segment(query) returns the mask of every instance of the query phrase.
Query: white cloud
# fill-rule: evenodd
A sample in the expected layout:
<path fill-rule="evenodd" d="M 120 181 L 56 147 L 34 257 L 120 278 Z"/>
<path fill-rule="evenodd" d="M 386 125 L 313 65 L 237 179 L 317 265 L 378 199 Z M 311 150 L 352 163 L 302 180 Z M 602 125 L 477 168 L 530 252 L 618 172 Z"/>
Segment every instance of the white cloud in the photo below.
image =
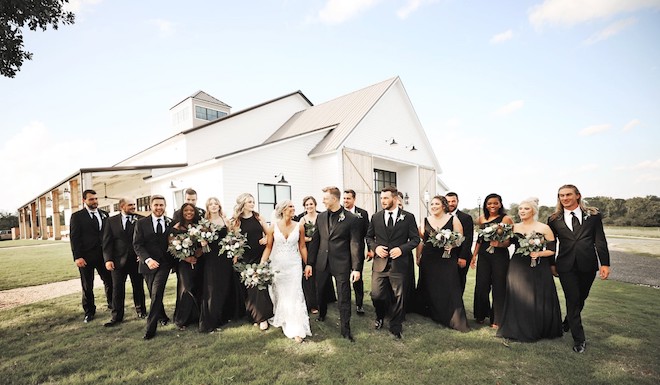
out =
<path fill-rule="evenodd" d="M 656 174 L 644 174 L 635 179 L 635 183 L 640 184 L 645 184 L 651 182 L 660 182 L 660 175 Z"/>
<path fill-rule="evenodd" d="M 170 36 L 175 32 L 174 28 L 176 24 L 168 20 L 162 19 L 153 19 L 149 20 L 150 25 L 154 25 L 158 28 L 160 37 L 166 37 Z"/>
<path fill-rule="evenodd" d="M 397 16 L 401 19 L 405 19 L 411 14 L 419 9 L 423 5 L 433 3 L 438 0 L 406 0 L 406 4 L 402 7 L 397 10 Z"/>
<path fill-rule="evenodd" d="M 626 28 L 636 23 L 638 21 L 632 17 L 626 19 L 615 21 L 617 22 L 612 23 L 602 30 L 594 34 L 584 41 L 587 44 L 593 44 L 600 41 L 607 39 L 618 34 Z"/>
<path fill-rule="evenodd" d="M 326 24 L 339 24 L 352 18 L 374 6 L 382 0 L 328 0 L 324 8 L 319 11 L 318 16 L 320 21 Z"/>
<path fill-rule="evenodd" d="M 660 159 L 656 159 L 658 160 L 646 160 L 639 163 L 632 167 L 632 169 L 636 170 L 645 169 L 660 169 Z"/>
<path fill-rule="evenodd" d="M 538 28 L 545 24 L 562 25 L 572 25 L 596 19 L 604 19 L 609 18 L 621 13 L 627 13 L 636 11 L 647 8 L 660 9 L 660 0 L 553 0 L 545 0 L 542 4 L 532 7 L 529 12 L 529 20 L 531 24 Z"/>
<path fill-rule="evenodd" d="M 509 40 L 513 37 L 513 33 L 511 29 L 510 29 L 506 31 L 495 35 L 490 39 L 490 43 L 493 44 L 498 44 L 506 41 Z"/>
<path fill-rule="evenodd" d="M 69 175 L 82 167 L 89 166 L 84 163 L 98 158 L 97 138 L 92 135 L 89 139 L 79 139 L 75 141 L 65 141 L 59 136 L 52 132 L 41 122 L 34 121 L 30 123 L 13 136 L 9 138 L 0 151 L 0 164 L 12 165 L 3 170 L 3 178 L 8 181 L 13 181 L 11 189 L 0 189 L 0 209 L 8 210 L 12 212 L 20 205 L 51 187 L 61 179 Z"/>
<path fill-rule="evenodd" d="M 503 106 L 496 111 L 495 114 L 499 116 L 506 116 L 520 109 L 524 106 L 524 101 L 522 100 L 517 100 L 511 102 L 504 106 Z"/>
<path fill-rule="evenodd" d="M 628 132 L 632 130 L 633 128 L 641 123 L 638 119 L 634 119 L 632 120 L 624 126 L 623 130 L 624 132 Z"/>
<path fill-rule="evenodd" d="M 608 130 L 612 126 L 609 124 L 601 124 L 599 125 L 595 125 L 589 126 L 581 130 L 579 134 L 582 136 L 588 136 L 603 132 Z"/>
<path fill-rule="evenodd" d="M 88 5 L 94 5 L 98 4 L 103 0 L 69 0 L 68 3 L 64 3 L 63 8 L 66 11 L 70 11 L 76 13 L 80 13 L 83 8 L 87 8 Z"/>

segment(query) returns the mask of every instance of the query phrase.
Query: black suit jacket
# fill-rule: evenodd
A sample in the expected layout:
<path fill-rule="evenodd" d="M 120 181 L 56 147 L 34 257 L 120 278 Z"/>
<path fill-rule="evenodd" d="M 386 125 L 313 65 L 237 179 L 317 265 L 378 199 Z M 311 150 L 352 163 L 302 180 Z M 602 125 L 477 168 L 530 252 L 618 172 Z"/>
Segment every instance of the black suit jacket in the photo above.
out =
<path fill-rule="evenodd" d="M 322 212 L 318 215 L 316 223 L 316 230 L 312 236 L 309 248 L 307 264 L 320 271 L 325 271 L 328 265 L 330 268 L 330 272 L 334 274 L 355 271 L 361 271 L 363 260 L 359 255 L 360 247 L 363 238 L 359 238 L 358 217 L 341 207 L 339 214 L 339 219 L 330 232 L 328 226 L 328 219 L 329 211 Z"/>
<path fill-rule="evenodd" d="M 102 210 L 97 210 L 102 222 L 102 227 L 99 231 L 97 220 L 92 218 L 87 209 L 84 208 L 71 215 L 70 222 L 70 242 L 74 261 L 79 258 L 85 259 L 88 263 L 94 260 L 101 260 L 102 256 L 102 239 L 103 229 L 106 225 L 106 221 L 108 217 L 108 213 Z"/>
<path fill-rule="evenodd" d="M 473 241 L 474 229 L 474 224 L 473 219 L 470 215 L 459 210 L 456 210 L 456 215 L 461 223 L 464 233 L 465 239 L 459 248 L 459 253 L 458 257 L 465 260 L 469 263 L 473 254 L 471 249 Z"/>
<path fill-rule="evenodd" d="M 161 269 L 170 269 L 174 264 L 174 257 L 167 252 L 168 244 L 168 236 L 174 223 L 170 218 L 165 217 L 164 233 L 160 236 L 155 233 L 153 225 L 152 214 L 137 221 L 135 226 L 133 244 L 134 250 L 139 260 L 139 272 L 143 274 L 152 274 Z M 161 265 L 158 269 L 151 270 L 145 262 L 149 257 L 155 260 Z"/>
<path fill-rule="evenodd" d="M 389 234 L 385 224 L 385 210 L 381 210 L 373 215 L 368 229 L 366 237 L 369 249 L 375 251 L 377 246 L 384 246 L 389 250 L 398 247 L 402 250 L 402 255 L 395 259 L 391 259 L 391 266 L 390 271 L 394 273 L 409 273 L 409 270 L 413 268 L 411 265 L 412 257 L 412 250 L 419 244 L 420 240 L 419 233 L 414 215 L 404 210 L 399 210 L 399 216 L 395 221 L 395 225 Z M 385 269 L 390 258 L 384 258 L 374 255 L 373 264 L 373 270 L 377 272 L 383 272 Z"/>
<path fill-rule="evenodd" d="M 359 225 L 358 225 L 360 241 L 360 256 L 364 259 L 364 255 L 366 240 L 365 238 L 369 227 L 369 219 L 368 212 L 365 210 L 356 206 L 355 209 L 355 214 L 357 218 Z"/>
<path fill-rule="evenodd" d="M 136 255 L 133 245 L 134 230 L 136 221 L 143 217 L 137 214 L 132 214 L 133 220 L 128 222 L 126 230 L 123 230 L 122 215 L 118 214 L 108 219 L 104 229 L 102 242 L 103 252 L 103 257 L 105 262 L 113 262 L 116 269 L 121 269 L 127 267 L 137 266 Z"/>
<path fill-rule="evenodd" d="M 556 259 L 557 270 L 559 273 L 570 271 L 576 264 L 578 270 L 583 272 L 598 271 L 598 259 L 602 266 L 610 266 L 610 258 L 606 238 L 604 232 L 601 215 L 597 213 L 591 214 L 586 219 L 584 211 L 582 225 L 577 235 L 565 224 L 563 212 L 553 220 L 549 218 L 548 223 L 559 242 L 559 250 Z"/>

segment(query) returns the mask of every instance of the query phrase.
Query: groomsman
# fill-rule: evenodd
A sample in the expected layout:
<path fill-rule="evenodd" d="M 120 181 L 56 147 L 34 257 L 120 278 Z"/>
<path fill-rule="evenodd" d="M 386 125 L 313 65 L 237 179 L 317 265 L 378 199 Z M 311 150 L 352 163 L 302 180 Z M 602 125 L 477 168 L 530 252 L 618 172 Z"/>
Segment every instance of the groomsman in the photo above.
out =
<path fill-rule="evenodd" d="M 559 188 L 557 210 L 548 218 L 548 223 L 559 242 L 559 248 L 556 259 L 556 266 L 551 266 L 554 275 L 558 274 L 565 295 L 567 315 L 564 324 L 564 331 L 570 330 L 574 341 L 573 352 L 582 353 L 586 350 L 586 340 L 581 318 L 581 312 L 584 306 L 595 277 L 595 273 L 599 271 L 600 278 L 604 280 L 608 278 L 610 270 L 610 261 L 608 247 L 603 227 L 601 215 L 594 209 L 586 207 L 582 201 L 580 192 L 575 185 L 564 185 Z"/>
<path fill-rule="evenodd" d="M 413 269 L 412 260 L 412 251 L 420 242 L 419 234 L 414 215 L 398 207 L 397 202 L 397 189 L 393 187 L 386 187 L 381 190 L 380 197 L 382 210 L 375 213 L 372 217 L 366 237 L 369 249 L 375 251 L 372 278 L 372 300 L 376 310 L 375 329 L 382 329 L 384 317 L 390 312 L 391 316 L 389 327 L 390 332 L 398 339 L 402 338 L 402 323 L 405 317 L 405 289 L 409 279 L 410 269 Z"/>
<path fill-rule="evenodd" d="M 198 213 L 200 218 L 204 218 L 206 211 L 202 208 L 196 207 L 197 198 L 197 194 L 195 190 L 191 188 L 187 188 L 184 193 L 184 197 L 185 203 L 189 203 L 194 205 Z M 174 224 L 181 222 L 182 218 L 181 212 L 180 208 L 175 210 L 172 220 Z"/>
<path fill-rule="evenodd" d="M 150 202 L 151 214 L 137 221 L 135 229 L 133 245 L 139 260 L 139 272 L 144 275 L 151 301 L 145 334 L 142 339 L 149 340 L 155 336 L 158 321 L 165 326 L 169 321 L 163 306 L 163 300 L 166 284 L 171 270 L 174 265 L 174 258 L 167 252 L 168 244 L 168 235 L 171 230 L 172 220 L 164 215 L 166 205 L 165 198 L 160 195 L 153 195 Z"/>
<path fill-rule="evenodd" d="M 112 319 L 103 326 L 112 327 L 122 322 L 124 316 L 125 284 L 128 275 L 130 278 L 133 290 L 133 298 L 136 312 L 139 318 L 146 318 L 144 278 L 138 271 L 137 256 L 133 247 L 134 230 L 136 221 L 143 217 L 135 213 L 136 205 L 135 200 L 127 198 L 120 198 L 119 203 L 121 214 L 108 218 L 103 235 L 103 254 L 106 269 L 111 272 L 113 282 L 112 309 Z"/>
<path fill-rule="evenodd" d="M 108 308 L 112 308 L 112 278 L 110 273 L 104 266 L 102 247 L 102 236 L 105 219 L 109 216 L 106 212 L 98 209 L 98 199 L 94 190 L 88 189 L 83 192 L 84 208 L 72 214 L 70 220 L 70 242 L 74 261 L 79 270 L 82 289 L 82 305 L 84 312 L 83 322 L 88 323 L 94 319 L 96 311 L 95 300 L 93 291 L 94 287 L 94 271 L 95 269 L 103 281 Z"/>
<path fill-rule="evenodd" d="M 355 204 L 356 192 L 351 189 L 345 189 L 343 197 L 344 208 L 353 214 L 357 217 L 360 243 L 359 256 L 361 261 L 360 266 L 364 267 L 365 253 L 365 238 L 369 225 L 369 219 L 367 211 L 354 205 Z M 359 316 L 365 314 L 363 306 L 364 290 L 364 282 L 362 278 L 362 269 L 360 272 L 361 278 L 353 282 L 352 286 L 355 294 L 356 312 Z M 371 253 L 371 257 L 373 257 L 373 253 Z"/>
<path fill-rule="evenodd" d="M 459 200 L 458 195 L 454 192 L 449 192 L 444 196 L 447 200 L 450 213 L 451 214 L 459 219 L 464 230 L 465 239 L 459 248 L 458 263 L 458 268 L 462 291 L 464 293 L 466 282 L 466 276 L 469 269 L 469 261 L 471 260 L 472 252 L 471 247 L 472 247 L 474 231 L 474 225 L 472 216 L 459 210 L 458 208 Z"/>
<path fill-rule="evenodd" d="M 323 189 L 323 202 L 327 210 L 318 215 L 316 229 L 312 237 L 309 248 L 307 264 L 305 268 L 305 277 L 310 278 L 313 270 L 316 275 L 318 293 L 326 293 L 327 287 L 331 281 L 331 276 L 335 279 L 337 286 L 337 295 L 340 314 L 341 336 L 354 342 L 350 327 L 351 309 L 351 293 L 350 284 L 361 279 L 362 261 L 359 255 L 360 245 L 364 239 L 359 237 L 358 218 L 340 205 L 341 193 L 337 187 L 331 186 Z M 327 313 L 327 297 L 318 294 L 319 304 L 319 312 L 318 321 L 324 321 Z"/>

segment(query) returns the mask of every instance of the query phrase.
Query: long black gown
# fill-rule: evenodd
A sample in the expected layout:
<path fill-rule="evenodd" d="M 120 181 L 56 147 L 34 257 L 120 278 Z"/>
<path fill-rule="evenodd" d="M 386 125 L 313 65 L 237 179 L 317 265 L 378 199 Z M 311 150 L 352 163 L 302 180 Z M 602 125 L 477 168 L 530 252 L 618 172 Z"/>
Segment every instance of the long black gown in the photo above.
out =
<path fill-rule="evenodd" d="M 537 258 L 537 266 L 530 267 L 531 257 L 514 253 L 510 263 L 507 278 L 507 285 L 502 322 L 497 332 L 497 336 L 524 342 L 531 342 L 546 338 L 550 339 L 562 336 L 562 327 L 561 312 L 555 284 L 550 268 L 548 258 Z M 554 241 L 548 245 L 548 249 L 554 250 Z M 518 246 L 517 238 L 513 240 L 517 250 Z"/>
<path fill-rule="evenodd" d="M 504 247 L 495 247 L 495 251 L 491 254 L 487 250 L 489 243 L 479 237 L 477 241 L 480 245 L 477 263 L 476 281 L 474 295 L 474 316 L 477 321 L 481 321 L 488 317 L 491 324 L 501 325 L 501 323 L 506 292 L 506 280 L 509 263 L 509 255 L 508 248 Z M 488 225 L 501 222 L 504 217 L 500 216 L 489 222 L 482 224 L 479 228 L 484 228 Z M 491 308 L 490 296 L 491 286 L 492 288 L 492 306 Z"/>
<path fill-rule="evenodd" d="M 218 241 L 226 236 L 228 231 L 225 225 L 218 232 L 218 240 L 209 244 L 210 248 L 210 252 L 204 253 L 200 259 L 203 268 L 201 292 L 199 328 L 200 332 L 210 332 L 236 316 L 235 290 L 234 282 L 235 276 L 232 264 L 232 259 L 226 257 L 226 254 L 219 255 L 220 246 Z"/>
<path fill-rule="evenodd" d="M 428 316 L 434 321 L 453 329 L 465 332 L 469 330 L 466 314 L 462 297 L 462 292 L 459 273 L 457 267 L 459 248 L 453 248 L 450 253 L 450 258 L 442 258 L 445 248 L 438 248 L 427 242 L 429 236 L 434 230 L 426 217 L 425 219 L 422 254 L 420 262 L 418 284 L 416 290 L 416 298 L 417 310 L 420 314 Z M 453 217 L 441 228 L 453 230 Z"/>
<path fill-rule="evenodd" d="M 248 317 L 250 321 L 258 323 L 266 321 L 274 315 L 272 302 L 270 298 L 268 290 L 260 290 L 256 287 L 247 289 L 242 285 L 245 295 L 245 306 Z M 260 262 L 265 246 L 259 244 L 259 239 L 263 238 L 263 229 L 261 223 L 253 216 L 246 218 L 242 218 L 240 223 L 241 233 L 246 235 L 249 248 L 246 248 L 245 252 L 242 257 L 242 262 L 250 264 Z"/>
<path fill-rule="evenodd" d="M 183 260 L 179 260 L 176 264 L 177 282 L 177 296 L 174 314 L 174 322 L 178 327 L 182 328 L 198 322 L 199 318 L 199 306 L 201 290 L 200 289 L 202 278 L 203 267 L 199 264 L 193 265 Z M 172 234 L 178 234 L 187 232 L 187 230 L 172 229 Z"/>

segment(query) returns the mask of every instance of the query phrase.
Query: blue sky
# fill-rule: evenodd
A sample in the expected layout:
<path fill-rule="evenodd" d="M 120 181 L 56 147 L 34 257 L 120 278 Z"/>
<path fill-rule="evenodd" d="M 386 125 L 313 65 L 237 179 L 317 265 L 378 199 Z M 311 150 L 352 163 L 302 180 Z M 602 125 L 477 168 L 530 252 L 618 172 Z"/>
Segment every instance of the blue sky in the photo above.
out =
<path fill-rule="evenodd" d="M 26 48 L 35 54 L 14 79 L 0 78 L 0 98 L 2 102 L 0 156 L 7 187 L 0 192 L 0 209 L 11 211 L 82 167 L 107 167 L 171 135 L 168 109 L 200 88 L 231 106 L 236 111 L 300 89 L 315 105 L 394 76 L 400 76 L 443 169 L 442 179 L 461 196 L 461 207 L 472 207 L 489 192 L 502 194 L 506 206 L 530 196 L 539 196 L 541 204 L 554 205 L 557 187 L 566 183 L 576 184 L 585 196 L 633 197 L 660 193 L 660 0 L 536 0 L 512 1 L 406 0 L 296 0 L 235 2 L 177 1 L 78 0 L 69 2 L 76 15 L 76 24 L 53 31 L 25 32 Z"/>

